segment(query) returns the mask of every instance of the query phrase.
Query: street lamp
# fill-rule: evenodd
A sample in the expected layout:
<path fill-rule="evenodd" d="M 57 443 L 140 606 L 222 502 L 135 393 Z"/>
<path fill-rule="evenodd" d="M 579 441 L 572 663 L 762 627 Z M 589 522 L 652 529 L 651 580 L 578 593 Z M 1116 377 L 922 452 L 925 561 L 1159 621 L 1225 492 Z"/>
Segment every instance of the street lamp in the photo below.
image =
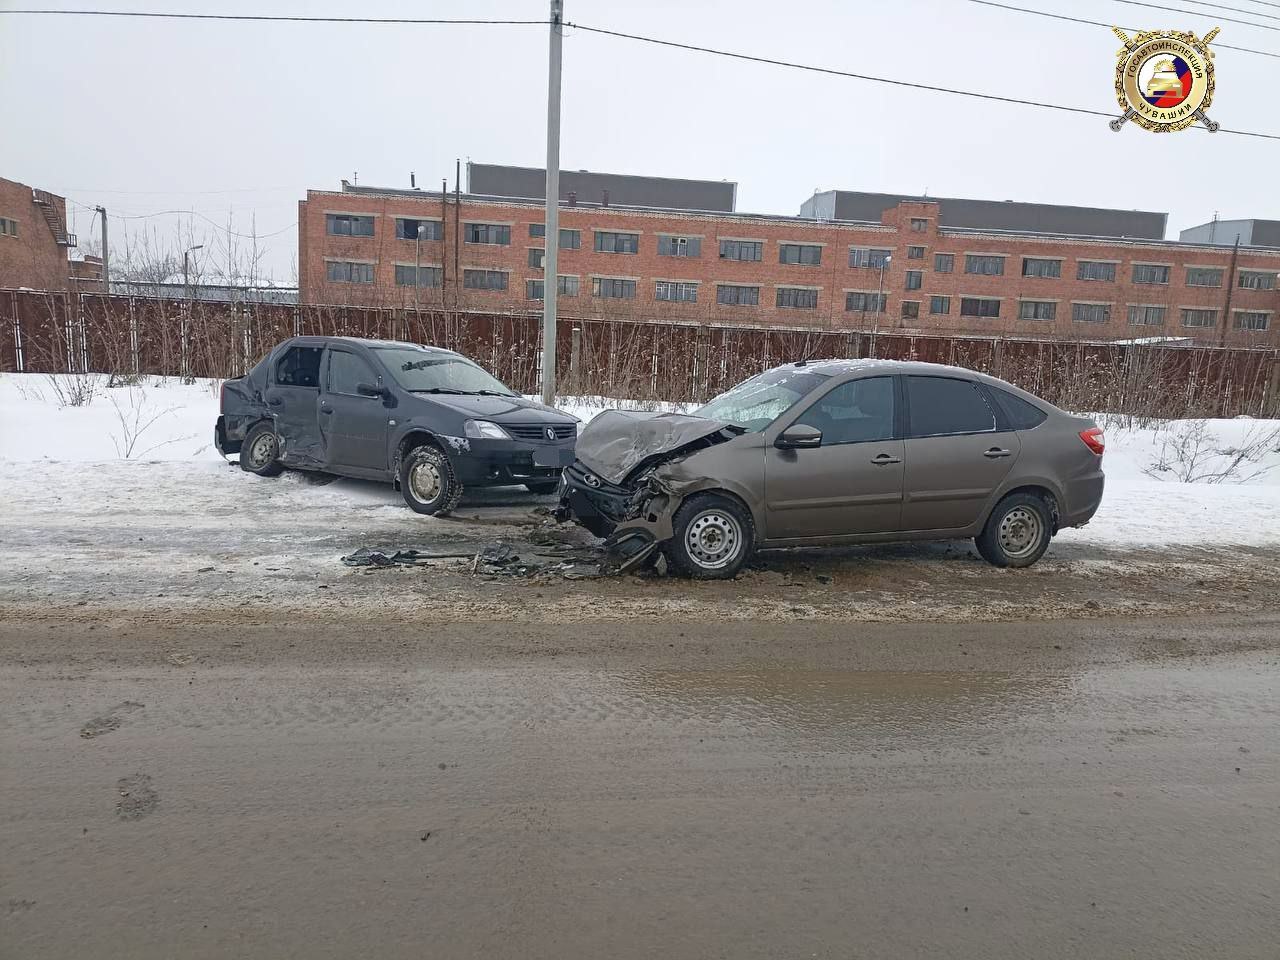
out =
<path fill-rule="evenodd" d="M 878 329 L 879 316 L 884 312 L 884 301 L 883 288 L 885 271 L 892 259 L 891 255 L 887 255 L 880 261 L 879 284 L 877 297 L 876 310 L 869 353 L 871 358 L 875 358 L 875 346 Z"/>
<path fill-rule="evenodd" d="M 180 342 L 182 375 L 184 379 L 189 378 L 189 320 L 191 309 L 191 291 L 189 279 L 190 253 L 203 248 L 203 244 L 197 244 L 183 251 L 183 280 L 185 303 L 183 314 Z"/>

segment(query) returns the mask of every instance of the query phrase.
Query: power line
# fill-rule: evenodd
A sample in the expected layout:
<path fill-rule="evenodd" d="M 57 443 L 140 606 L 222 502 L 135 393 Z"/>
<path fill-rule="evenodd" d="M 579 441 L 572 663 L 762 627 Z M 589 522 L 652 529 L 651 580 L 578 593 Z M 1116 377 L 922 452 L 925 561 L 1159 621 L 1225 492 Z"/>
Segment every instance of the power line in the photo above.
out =
<path fill-rule="evenodd" d="M 1262 29 L 1280 32 L 1280 26 L 1275 26 L 1208 14 L 1197 11 L 1181 8 L 1169 7 L 1147 2 L 1143 0 L 1111 0 L 1114 2 L 1132 6 L 1146 8 L 1168 12 L 1180 13 L 1198 17 L 1209 18 L 1222 22 L 1227 22 L 1250 26 Z"/>
<path fill-rule="evenodd" d="M 549 23 L 546 19 L 536 20 L 458 18 L 343 17 L 323 16 L 227 14 L 89 10 L 41 9 L 17 9 L 13 10 L 0 10 L 0 14 L 142 18 L 185 20 L 202 20 L 268 22 L 343 23 L 422 25 L 543 25 Z"/>
<path fill-rule="evenodd" d="M 1260 16 L 1269 19 L 1280 20 L 1280 16 L 1255 10 L 1244 9 L 1208 2 L 1205 0 L 1181 0 L 1196 6 L 1200 6 L 1246 14 L 1252 16 Z"/>
<path fill-rule="evenodd" d="M 722 50 L 577 24 L 566 21 L 565 26 L 592 33 L 633 40 L 671 48 L 719 56 L 751 62 L 908 88 L 998 102 L 1093 116 L 1112 118 L 1115 114 L 1091 109 L 1022 99 L 856 73 L 829 68 Z M 1220 128 L 1218 132 L 1280 141 L 1280 135 Z"/>
<path fill-rule="evenodd" d="M 1055 13 L 987 0 L 966 0 L 969 2 L 989 7 L 1091 26 L 1103 27 L 1109 30 L 1112 24 Z M 1280 59 L 1280 53 L 1245 48 L 1221 43 L 1215 40 L 1213 44 L 1214 48 L 1232 50 L 1276 59 Z M 1134 33 L 1141 32 L 1140 28 L 1120 26 L 1125 32 Z"/>
<path fill-rule="evenodd" d="M 206 215 L 194 210 L 166 210 L 143 214 L 123 214 L 111 213 L 109 217 L 120 220 L 140 220 L 172 215 L 181 216 L 194 216 L 206 221 L 223 234 L 229 234 L 238 238 L 252 240 L 260 240 L 273 237 L 292 229 L 298 225 L 297 221 L 281 229 L 265 234 L 245 234 L 230 230 L 224 226 Z M 68 202 L 85 210 L 93 211 L 97 209 L 68 198 Z"/>

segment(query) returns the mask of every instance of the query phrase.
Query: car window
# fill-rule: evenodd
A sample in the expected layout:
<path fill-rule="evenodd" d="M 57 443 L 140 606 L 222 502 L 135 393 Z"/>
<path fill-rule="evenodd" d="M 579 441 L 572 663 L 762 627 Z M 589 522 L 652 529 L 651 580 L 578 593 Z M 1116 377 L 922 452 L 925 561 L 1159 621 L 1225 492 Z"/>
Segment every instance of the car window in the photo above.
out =
<path fill-rule="evenodd" d="M 1038 407 L 1004 390 L 988 386 L 988 389 L 1003 410 L 1009 423 L 1014 429 L 1023 430 L 1032 429 L 1047 420 L 1047 414 Z"/>
<path fill-rule="evenodd" d="M 296 386 L 318 388 L 322 348 L 296 346 L 291 348 L 277 361 L 275 378 L 278 385 Z"/>
<path fill-rule="evenodd" d="M 376 384 L 377 378 L 368 364 L 360 357 L 345 351 L 331 350 L 329 354 L 328 391 L 336 394 L 359 395 L 355 386 L 359 383 Z"/>
<path fill-rule="evenodd" d="M 814 427 L 822 432 L 822 445 L 891 439 L 894 435 L 894 387 L 891 377 L 875 377 L 850 381 L 835 388 L 817 400 L 794 422 Z"/>
<path fill-rule="evenodd" d="M 994 413 L 973 382 L 942 377 L 908 376 L 907 381 L 910 422 L 910 437 L 926 437 L 995 431 L 996 425 Z"/>
<path fill-rule="evenodd" d="M 764 372 L 741 383 L 691 413 L 696 416 L 732 423 L 748 432 L 759 432 L 828 379 L 829 375 L 792 367 L 782 367 Z"/>

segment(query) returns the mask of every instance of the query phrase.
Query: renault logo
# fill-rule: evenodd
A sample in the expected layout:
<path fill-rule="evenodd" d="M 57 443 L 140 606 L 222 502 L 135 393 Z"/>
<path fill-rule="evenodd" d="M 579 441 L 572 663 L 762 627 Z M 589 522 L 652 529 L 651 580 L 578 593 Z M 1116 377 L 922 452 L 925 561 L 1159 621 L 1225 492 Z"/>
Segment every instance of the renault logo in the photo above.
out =
<path fill-rule="evenodd" d="M 585 474 L 583 478 L 584 482 L 589 486 L 593 488 L 599 488 L 600 484 L 600 480 L 592 474 Z"/>
<path fill-rule="evenodd" d="M 546 436 L 548 440 L 554 441 L 556 438 L 556 432 L 554 427 L 548 426 L 545 430 Z"/>

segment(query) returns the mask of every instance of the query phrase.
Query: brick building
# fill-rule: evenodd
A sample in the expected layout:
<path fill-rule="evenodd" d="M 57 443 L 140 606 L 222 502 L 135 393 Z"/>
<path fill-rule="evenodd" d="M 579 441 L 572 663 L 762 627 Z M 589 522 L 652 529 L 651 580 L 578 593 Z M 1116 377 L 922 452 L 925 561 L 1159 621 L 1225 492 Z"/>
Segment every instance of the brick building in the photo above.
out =
<path fill-rule="evenodd" d="M 562 316 L 851 330 L 937 331 L 1087 339 L 1178 337 L 1232 345 L 1275 346 L 1280 308 L 1280 249 L 1164 241 L 1165 214 L 1001 202 L 925 199 L 835 191 L 814 195 L 797 217 L 744 214 L 733 210 L 736 186 L 715 181 L 680 181 L 579 172 L 562 176 L 559 299 Z M 342 191 L 310 191 L 299 207 L 299 294 L 303 303 L 383 305 L 502 313 L 540 311 L 544 235 L 539 171 L 469 165 L 469 190 L 461 194 L 342 185 Z M 498 190 L 539 194 L 531 197 L 493 195 Z"/>
<path fill-rule="evenodd" d="M 29 288 L 43 290 L 64 290 L 68 288 L 70 275 L 67 250 L 76 246 L 76 237 L 67 231 L 65 198 L 13 181 L 0 178 L 0 288 Z"/>

